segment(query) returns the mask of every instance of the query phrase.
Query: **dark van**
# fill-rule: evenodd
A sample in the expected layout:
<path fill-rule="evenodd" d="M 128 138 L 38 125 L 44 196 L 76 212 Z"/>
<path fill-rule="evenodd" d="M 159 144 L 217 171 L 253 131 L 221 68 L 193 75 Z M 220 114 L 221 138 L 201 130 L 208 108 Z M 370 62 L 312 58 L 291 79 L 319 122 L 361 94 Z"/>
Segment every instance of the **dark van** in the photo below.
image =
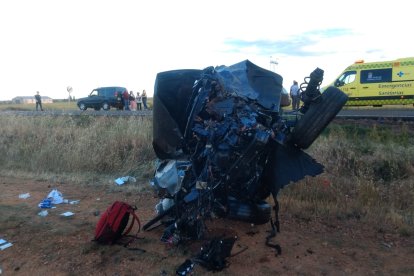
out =
<path fill-rule="evenodd" d="M 111 107 L 119 109 L 123 109 L 122 93 L 125 91 L 129 92 L 126 88 L 122 87 L 101 87 L 95 89 L 90 93 L 88 97 L 78 99 L 77 104 L 80 110 L 85 110 L 88 108 L 93 108 L 96 110 L 100 110 L 101 108 L 108 111 Z"/>

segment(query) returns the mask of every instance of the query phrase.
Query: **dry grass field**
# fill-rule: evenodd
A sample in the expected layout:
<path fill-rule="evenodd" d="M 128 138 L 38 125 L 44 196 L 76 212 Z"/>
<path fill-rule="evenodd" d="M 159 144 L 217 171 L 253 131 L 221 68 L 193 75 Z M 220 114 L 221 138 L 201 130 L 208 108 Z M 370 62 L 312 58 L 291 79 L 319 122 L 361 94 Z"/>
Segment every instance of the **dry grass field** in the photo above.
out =
<path fill-rule="evenodd" d="M 138 207 L 138 214 L 143 225 L 153 217 L 156 202 L 148 183 L 153 173 L 155 157 L 151 145 L 152 122 L 150 118 L 118 117 L 61 116 L 25 117 L 0 115 L 0 215 L 0 238 L 12 242 L 13 246 L 0 252 L 0 268 L 4 275 L 98 275 L 174 275 L 176 268 L 188 258 L 197 253 L 201 246 L 200 241 L 169 248 L 161 243 L 162 227 L 149 232 L 140 232 L 139 238 L 127 248 L 118 245 L 110 246 L 98 245 L 91 241 L 99 215 L 115 200 L 122 200 Z M 239 237 L 233 249 L 234 253 L 246 248 L 242 253 L 229 259 L 229 267 L 215 275 L 273 275 L 277 274 L 300 275 L 414 275 L 414 125 L 405 123 L 363 125 L 355 123 L 332 123 L 308 151 L 317 160 L 325 165 L 325 173 L 290 185 L 281 191 L 279 197 L 281 205 L 281 233 L 275 238 L 282 248 L 282 255 L 276 256 L 275 252 L 264 244 L 270 225 L 254 225 L 221 219 L 208 222 L 211 235 L 219 233 L 235 234 Z M 69 200 L 80 200 L 77 205 L 63 204 L 49 210 L 48 216 L 40 218 L 38 204 L 55 187 Z M 116 186 L 113 179 L 126 175 L 137 177 L 137 182 Z M 213 274 L 196 265 L 195 275 Z M 71 217 L 63 217 L 59 215 L 67 210 L 76 214 Z M 30 192 L 30 198 L 20 199 L 18 195 Z"/>

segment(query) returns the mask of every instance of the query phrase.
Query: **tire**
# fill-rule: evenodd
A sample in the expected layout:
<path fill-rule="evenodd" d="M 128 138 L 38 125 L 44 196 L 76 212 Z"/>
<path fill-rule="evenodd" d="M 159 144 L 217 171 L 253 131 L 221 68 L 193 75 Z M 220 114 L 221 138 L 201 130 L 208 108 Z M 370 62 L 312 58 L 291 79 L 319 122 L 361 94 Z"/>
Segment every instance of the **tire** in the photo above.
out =
<path fill-rule="evenodd" d="M 105 101 L 102 105 L 103 110 L 110 110 L 110 105 L 106 102 Z"/>
<path fill-rule="evenodd" d="M 303 149 L 307 149 L 316 139 L 326 127 L 342 108 L 348 99 L 348 96 L 336 87 L 330 86 L 321 95 L 321 99 L 319 102 L 311 103 L 308 110 L 298 122 L 294 129 L 293 129 L 291 137 L 288 143 L 296 147 Z"/>
<path fill-rule="evenodd" d="M 85 110 L 87 109 L 86 105 L 84 103 L 80 103 L 79 106 L 80 110 L 84 111 Z"/>
<path fill-rule="evenodd" d="M 249 203 L 240 201 L 232 197 L 228 197 L 228 209 L 227 218 L 235 220 L 239 220 L 259 225 L 260 224 L 264 224 L 270 221 L 271 213 L 271 206 L 265 201 L 260 201 L 256 203 Z"/>

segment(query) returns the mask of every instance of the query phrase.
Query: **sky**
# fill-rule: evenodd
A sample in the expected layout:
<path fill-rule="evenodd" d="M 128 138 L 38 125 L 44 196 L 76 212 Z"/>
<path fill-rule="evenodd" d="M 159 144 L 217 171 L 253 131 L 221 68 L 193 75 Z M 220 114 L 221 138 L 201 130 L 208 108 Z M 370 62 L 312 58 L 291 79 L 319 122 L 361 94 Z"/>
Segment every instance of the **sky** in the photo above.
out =
<path fill-rule="evenodd" d="M 78 98 L 87 96 L 94 88 L 106 86 L 121 86 L 136 92 L 145 89 L 151 98 L 157 72 L 180 69 L 202 69 L 210 66 L 231 65 L 247 59 L 259 66 L 276 72 L 283 77 L 283 86 L 288 89 L 296 79 L 300 84 L 317 66 L 325 71 L 323 86 L 333 82 L 345 68 L 357 60 L 374 61 L 384 61 L 414 56 L 412 42 L 412 4 L 407 0 L 392 1 L 354 0 L 341 1 L 309 0 L 272 1 L 218 0 L 203 1 L 195 0 L 69 0 L 1 0 L 0 8 L 0 101 L 9 100 L 17 96 L 33 96 L 38 90 L 41 95 L 57 99 L 68 98 L 68 86 L 72 87 L 72 96 Z"/>

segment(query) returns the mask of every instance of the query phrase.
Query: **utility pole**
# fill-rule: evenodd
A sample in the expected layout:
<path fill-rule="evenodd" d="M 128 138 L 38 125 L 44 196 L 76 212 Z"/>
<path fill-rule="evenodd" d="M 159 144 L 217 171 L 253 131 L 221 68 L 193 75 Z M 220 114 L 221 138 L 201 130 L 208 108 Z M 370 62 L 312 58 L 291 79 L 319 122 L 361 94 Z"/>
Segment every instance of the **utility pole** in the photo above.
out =
<path fill-rule="evenodd" d="M 71 94 L 73 90 L 74 89 L 70 86 L 67 86 L 67 91 L 69 95 L 69 102 L 71 102 Z"/>
<path fill-rule="evenodd" d="M 278 65 L 278 61 L 277 60 L 272 58 L 272 56 L 270 56 L 270 71 L 276 72 L 276 66 Z"/>

